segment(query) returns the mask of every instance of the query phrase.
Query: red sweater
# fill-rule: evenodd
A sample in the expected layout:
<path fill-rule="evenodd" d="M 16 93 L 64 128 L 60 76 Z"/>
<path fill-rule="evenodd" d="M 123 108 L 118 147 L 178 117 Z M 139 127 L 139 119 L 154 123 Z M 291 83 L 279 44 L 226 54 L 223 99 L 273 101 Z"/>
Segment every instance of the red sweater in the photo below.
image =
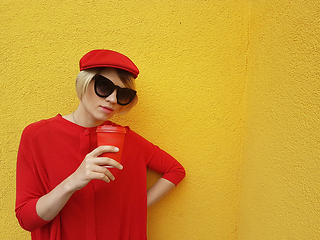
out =
<path fill-rule="evenodd" d="M 85 128 L 72 123 L 57 115 L 56 117 L 29 125 L 22 134 L 17 161 L 16 215 L 21 226 L 31 232 L 32 239 L 37 240 L 103 240 L 126 240 L 130 239 L 137 240 L 146 239 L 147 200 L 146 167 L 161 173 L 162 177 L 177 185 L 185 176 L 184 168 L 171 156 L 156 146 L 146 140 L 127 127 L 121 163 L 124 167 L 123 170 L 111 169 L 117 179 L 109 183 L 99 180 L 93 180 L 84 188 L 74 193 L 62 210 L 52 221 L 48 222 L 41 219 L 36 212 L 36 203 L 39 198 L 49 192 L 77 169 L 87 154 L 97 147 L 95 127 L 91 128 Z M 114 124 L 109 121 L 104 124 Z"/>

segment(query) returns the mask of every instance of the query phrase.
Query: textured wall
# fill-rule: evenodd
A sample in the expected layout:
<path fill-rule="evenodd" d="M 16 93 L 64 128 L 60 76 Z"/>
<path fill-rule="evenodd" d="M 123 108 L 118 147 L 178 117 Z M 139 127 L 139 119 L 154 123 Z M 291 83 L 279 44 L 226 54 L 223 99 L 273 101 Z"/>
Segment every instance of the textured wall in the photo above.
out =
<path fill-rule="evenodd" d="M 148 210 L 148 235 L 151 240 L 173 239 L 239 239 L 243 240 L 270 239 L 318 239 L 319 234 L 320 188 L 318 177 L 320 171 L 319 160 L 319 94 L 319 40 L 320 2 L 315 0 L 279 1 L 248 0 L 212 1 L 107 1 L 46 1 L 39 0 L 19 1 L 3 0 L 0 4 L 1 77 L 0 86 L 1 113 L 0 168 L 0 239 L 29 239 L 29 234 L 20 228 L 14 216 L 15 186 L 15 160 L 21 132 L 26 125 L 37 120 L 71 112 L 78 105 L 73 83 L 78 70 L 78 60 L 87 51 L 97 48 L 108 48 L 119 51 L 131 57 L 142 71 L 137 83 L 140 103 L 129 114 L 113 118 L 120 124 L 129 125 L 136 131 L 172 154 L 186 167 L 187 177 L 176 190 L 162 201 Z M 149 186 L 155 181 L 157 174 L 149 173 Z"/>
<path fill-rule="evenodd" d="M 319 130 L 320 122 L 320 84 L 319 80 L 320 58 L 320 1 L 252 1 L 250 28 L 247 100 L 246 129 L 244 137 L 244 147 L 238 233 L 238 239 L 244 240 L 285 239 L 319 239 L 320 233 L 320 184 L 319 180 L 320 164 Z"/>
<path fill-rule="evenodd" d="M 97 48 L 109 48 L 127 54 L 140 68 L 141 74 L 137 81 L 140 102 L 128 115 L 115 118 L 117 122 L 130 126 L 136 131 L 174 155 L 186 167 L 187 177 L 174 192 L 149 210 L 148 231 L 149 239 L 155 240 L 159 239 L 235 239 L 239 189 L 239 172 L 241 160 L 245 79 L 246 75 L 248 27 L 248 10 L 246 1 L 174 1 L 170 0 L 152 1 L 114 1 L 92 0 L 80 1 L 66 0 L 62 1 L 40 0 L 16 1 L 4 0 L 0 2 L 1 80 L 0 93 L 2 110 L 0 119 L 1 145 L 0 179 L 1 183 L 0 216 L 1 239 L 29 239 L 29 234 L 19 227 L 14 215 L 15 187 L 15 160 L 21 132 L 26 125 L 37 120 L 54 116 L 58 113 L 66 114 L 74 110 L 77 105 L 77 100 L 74 88 L 75 77 L 78 71 L 78 60 L 87 51 Z M 150 182 L 155 181 L 155 174 L 149 173 Z"/>

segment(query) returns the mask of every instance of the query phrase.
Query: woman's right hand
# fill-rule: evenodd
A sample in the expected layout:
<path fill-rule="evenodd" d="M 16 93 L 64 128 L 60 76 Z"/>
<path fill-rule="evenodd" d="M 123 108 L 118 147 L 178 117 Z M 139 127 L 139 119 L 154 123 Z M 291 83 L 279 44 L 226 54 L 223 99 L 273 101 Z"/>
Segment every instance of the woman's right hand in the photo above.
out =
<path fill-rule="evenodd" d="M 108 183 L 111 181 L 115 180 L 115 178 L 111 172 L 104 166 L 108 165 L 121 170 L 124 167 L 119 163 L 111 158 L 103 157 L 99 157 L 102 153 L 107 152 L 117 152 L 120 150 L 116 147 L 112 146 L 99 146 L 87 155 L 81 164 L 75 172 L 68 177 L 68 184 L 71 189 L 69 190 L 74 191 L 79 190 L 86 186 L 91 180 L 96 179 L 102 180 Z"/>
<path fill-rule="evenodd" d="M 119 150 L 115 147 L 111 146 L 100 146 L 88 154 L 83 161 L 76 171 L 67 178 L 48 193 L 39 198 L 36 205 L 36 209 L 38 216 L 47 221 L 51 221 L 61 210 L 65 205 L 74 192 L 81 189 L 87 185 L 90 181 L 94 179 L 98 179 L 108 182 L 115 179 L 111 172 L 104 166 L 109 165 L 121 170 L 123 168 L 121 164 L 112 159 L 104 157 L 99 157 L 102 153 L 107 152 L 116 152 Z"/>

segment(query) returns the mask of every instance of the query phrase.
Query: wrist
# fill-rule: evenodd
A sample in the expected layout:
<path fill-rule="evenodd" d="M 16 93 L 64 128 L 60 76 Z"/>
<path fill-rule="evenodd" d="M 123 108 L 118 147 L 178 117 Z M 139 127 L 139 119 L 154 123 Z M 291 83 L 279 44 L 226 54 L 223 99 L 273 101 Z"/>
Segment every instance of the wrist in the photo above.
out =
<path fill-rule="evenodd" d="M 63 189 L 64 189 L 66 193 L 72 194 L 78 190 L 75 185 L 74 182 L 73 178 L 72 180 L 72 175 L 71 175 L 65 179 L 62 183 L 63 185 Z"/>

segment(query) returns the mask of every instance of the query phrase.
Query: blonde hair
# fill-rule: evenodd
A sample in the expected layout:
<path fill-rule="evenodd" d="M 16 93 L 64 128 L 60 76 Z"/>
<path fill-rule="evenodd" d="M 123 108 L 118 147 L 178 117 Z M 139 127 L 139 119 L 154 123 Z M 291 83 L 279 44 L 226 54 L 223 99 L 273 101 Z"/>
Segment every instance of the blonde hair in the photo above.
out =
<path fill-rule="evenodd" d="M 87 90 L 89 84 L 92 80 L 94 76 L 100 73 L 105 69 L 103 68 L 90 68 L 92 69 L 87 69 L 79 72 L 76 79 L 76 89 L 77 95 L 80 101 Z M 126 87 L 131 89 L 136 90 L 135 84 L 135 80 L 131 73 L 121 69 L 115 68 L 120 79 L 125 86 Z M 123 114 L 130 111 L 137 103 L 138 101 L 138 96 L 136 95 L 133 101 L 129 104 L 125 106 L 121 106 L 119 113 L 119 114 Z"/>

